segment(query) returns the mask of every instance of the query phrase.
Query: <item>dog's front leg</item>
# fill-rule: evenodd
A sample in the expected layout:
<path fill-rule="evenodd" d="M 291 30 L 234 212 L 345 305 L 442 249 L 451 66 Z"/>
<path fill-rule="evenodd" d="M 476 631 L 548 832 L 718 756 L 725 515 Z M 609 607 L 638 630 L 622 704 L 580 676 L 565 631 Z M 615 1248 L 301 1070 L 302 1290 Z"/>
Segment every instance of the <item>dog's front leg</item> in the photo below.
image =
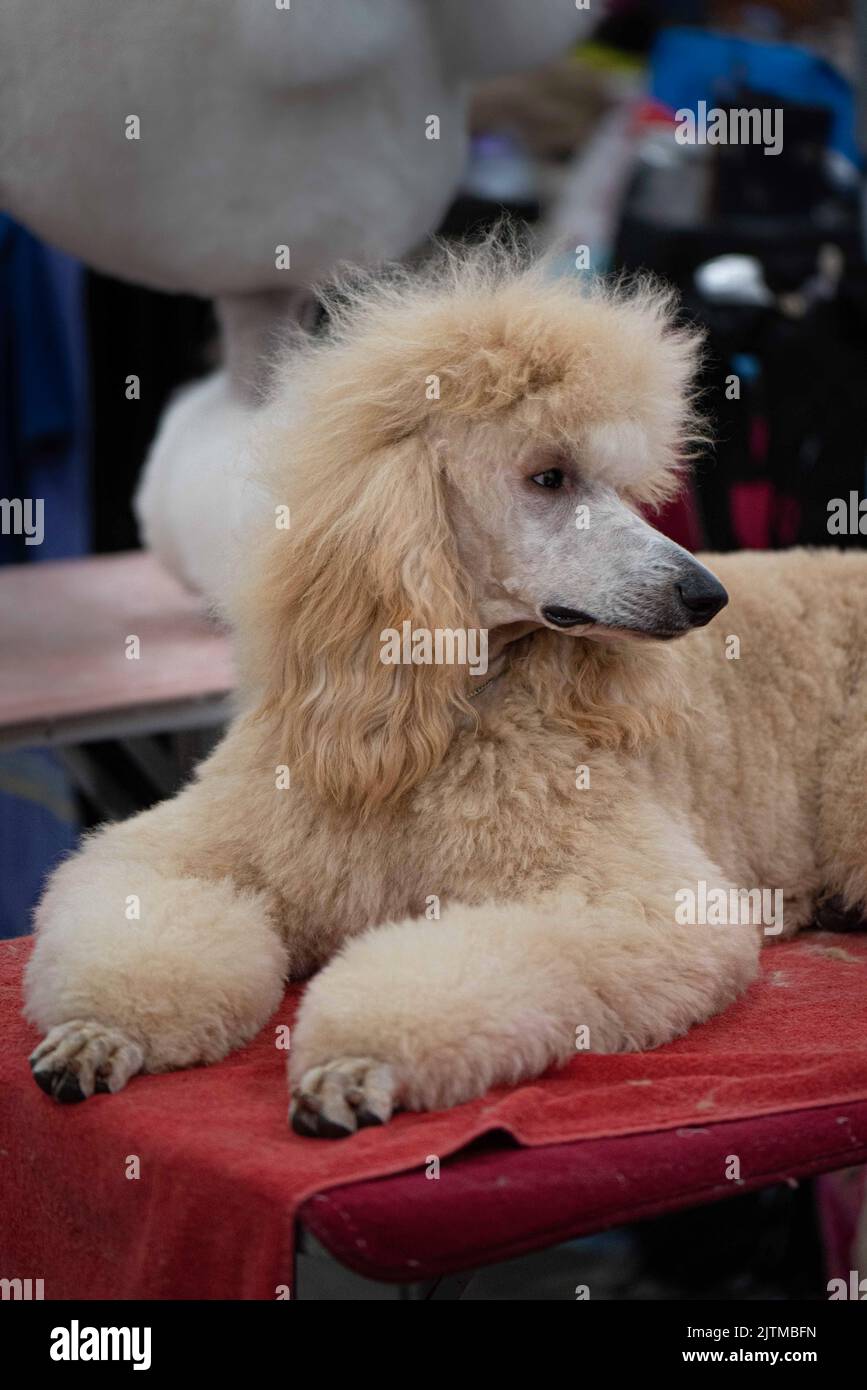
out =
<path fill-rule="evenodd" d="M 669 1041 L 729 1005 L 755 976 L 759 934 L 749 926 L 680 925 L 676 920 L 676 891 L 690 880 L 668 872 L 656 887 L 586 896 L 579 886 L 537 903 L 448 907 L 440 922 L 413 920 L 382 926 L 353 941 L 311 984 L 302 1005 L 291 1051 L 292 1124 L 299 1133 L 338 1138 L 365 1124 L 385 1122 L 398 1107 L 420 1110 L 447 1107 L 481 1095 L 491 1086 L 517 1083 L 565 1061 L 579 1047 L 599 1052 L 646 1049 Z M 720 886 L 725 881 L 713 866 L 698 864 L 698 876 Z"/>
<path fill-rule="evenodd" d="M 47 1034 L 30 1058 L 35 1080 L 49 1094 L 61 1101 L 82 1101 L 100 1090 L 117 1091 L 138 1071 L 162 1071 L 217 1060 L 252 1037 L 262 1027 L 282 996 L 290 956 L 265 893 L 237 885 L 230 877 L 208 877 L 216 857 L 205 835 L 198 856 L 189 854 L 190 831 L 206 819 L 201 803 L 214 805 L 216 794 L 207 784 L 194 785 L 183 794 L 123 824 L 107 826 L 55 872 L 36 913 L 37 934 L 25 981 L 27 1016 Z"/>

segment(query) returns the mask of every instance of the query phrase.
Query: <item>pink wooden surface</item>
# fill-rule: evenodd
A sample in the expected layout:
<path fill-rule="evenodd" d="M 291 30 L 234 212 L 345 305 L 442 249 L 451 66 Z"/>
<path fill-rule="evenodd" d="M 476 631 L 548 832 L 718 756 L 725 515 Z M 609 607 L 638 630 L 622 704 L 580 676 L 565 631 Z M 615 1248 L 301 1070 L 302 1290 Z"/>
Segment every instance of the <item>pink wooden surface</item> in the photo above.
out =
<path fill-rule="evenodd" d="M 60 722 L 226 695 L 234 685 L 228 640 L 203 613 L 201 600 L 186 592 L 149 554 L 135 552 L 0 569 L 0 729 L 43 723 L 50 727 Z M 139 660 L 126 658 L 126 638 L 133 635 L 141 639 Z"/>

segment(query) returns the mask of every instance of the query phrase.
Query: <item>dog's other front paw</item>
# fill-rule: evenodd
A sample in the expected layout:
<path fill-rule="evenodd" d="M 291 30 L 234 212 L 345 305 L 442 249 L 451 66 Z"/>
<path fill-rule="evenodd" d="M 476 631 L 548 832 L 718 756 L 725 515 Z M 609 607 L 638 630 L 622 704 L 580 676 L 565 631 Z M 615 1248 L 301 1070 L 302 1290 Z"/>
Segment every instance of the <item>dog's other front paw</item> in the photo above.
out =
<path fill-rule="evenodd" d="M 142 1067 L 145 1058 L 142 1048 L 119 1031 L 91 1021 L 71 1020 L 53 1028 L 29 1057 L 34 1080 L 45 1093 L 64 1103 L 83 1101 L 97 1092 L 118 1092 Z"/>
<path fill-rule="evenodd" d="M 390 1119 L 396 1107 L 398 1086 L 394 1069 L 389 1065 L 370 1058 L 345 1057 L 307 1070 L 296 1087 L 290 1109 L 290 1121 L 296 1133 L 309 1137 L 342 1138 L 365 1126 L 384 1124 Z"/>

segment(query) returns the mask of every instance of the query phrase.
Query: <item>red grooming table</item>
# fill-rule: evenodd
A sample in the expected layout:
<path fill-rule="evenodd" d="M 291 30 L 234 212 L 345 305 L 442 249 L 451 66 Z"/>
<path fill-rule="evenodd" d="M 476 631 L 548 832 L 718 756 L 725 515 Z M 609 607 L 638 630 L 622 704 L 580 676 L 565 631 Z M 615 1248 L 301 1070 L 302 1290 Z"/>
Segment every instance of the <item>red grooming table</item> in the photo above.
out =
<path fill-rule="evenodd" d="M 867 1159 L 867 938 L 822 933 L 767 948 L 762 979 L 730 1010 L 673 1044 L 649 1054 L 579 1055 L 565 1067 L 516 1089 L 502 1089 L 446 1113 L 399 1116 L 392 1124 L 337 1142 L 304 1140 L 287 1129 L 283 1055 L 274 1045 L 276 1023 L 290 1021 L 299 991 L 291 989 L 276 1016 L 251 1045 L 214 1067 L 134 1080 L 123 1093 L 61 1108 L 34 1087 L 25 1058 L 36 1036 L 20 1019 L 20 975 L 30 944 L 24 940 L 0 945 L 0 1266 L 11 1275 L 44 1278 L 46 1298 L 274 1298 L 279 1286 L 294 1286 L 296 1218 L 344 1264 L 370 1278 L 414 1283 L 562 1241 L 568 1237 L 790 1178 L 857 1164 Z M 740 1177 L 725 1176 L 731 1155 L 740 1159 Z M 126 1176 L 136 1158 L 140 1177 Z"/>
<path fill-rule="evenodd" d="M 727 1197 L 796 1177 L 801 1178 L 867 1161 L 867 1099 L 852 1103 L 755 1117 L 745 1120 L 532 1148 L 514 1148 L 502 1134 L 443 1163 L 440 1181 L 427 1179 L 423 1170 L 331 1189 L 306 1201 L 299 1211 L 304 1225 L 340 1263 L 369 1279 L 386 1282 L 426 1281 L 515 1257 L 575 1237 Z M 724 1180 L 721 1156 L 738 1155 L 745 1176 L 738 1182 Z"/>

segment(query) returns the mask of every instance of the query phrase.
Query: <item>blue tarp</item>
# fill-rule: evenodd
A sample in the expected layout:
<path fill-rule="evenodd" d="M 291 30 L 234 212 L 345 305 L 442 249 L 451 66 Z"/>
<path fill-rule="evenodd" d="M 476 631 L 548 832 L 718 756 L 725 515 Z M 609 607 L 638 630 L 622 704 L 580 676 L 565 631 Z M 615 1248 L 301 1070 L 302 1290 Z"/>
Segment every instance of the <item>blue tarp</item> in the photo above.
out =
<path fill-rule="evenodd" d="M 84 554 L 90 549 L 89 465 L 87 443 L 88 413 L 82 271 L 78 263 L 46 247 L 9 218 L 0 213 L 0 497 L 41 500 L 44 508 L 44 539 L 40 545 L 25 545 L 23 536 L 0 534 L 0 563 L 32 563 Z M 78 809 L 62 767 L 48 750 L 24 750 L 0 755 L 0 938 L 28 932 L 31 910 L 48 872 L 78 839 Z"/>
<path fill-rule="evenodd" d="M 827 107 L 833 115 L 831 146 L 854 163 L 861 164 L 856 138 L 854 91 L 846 78 L 824 59 L 808 50 L 782 43 L 767 43 L 685 27 L 677 27 L 661 32 L 651 54 L 651 96 L 671 108 L 696 111 L 699 101 L 723 107 L 734 101 L 738 87 L 744 86 L 776 95 L 779 99 Z"/>

